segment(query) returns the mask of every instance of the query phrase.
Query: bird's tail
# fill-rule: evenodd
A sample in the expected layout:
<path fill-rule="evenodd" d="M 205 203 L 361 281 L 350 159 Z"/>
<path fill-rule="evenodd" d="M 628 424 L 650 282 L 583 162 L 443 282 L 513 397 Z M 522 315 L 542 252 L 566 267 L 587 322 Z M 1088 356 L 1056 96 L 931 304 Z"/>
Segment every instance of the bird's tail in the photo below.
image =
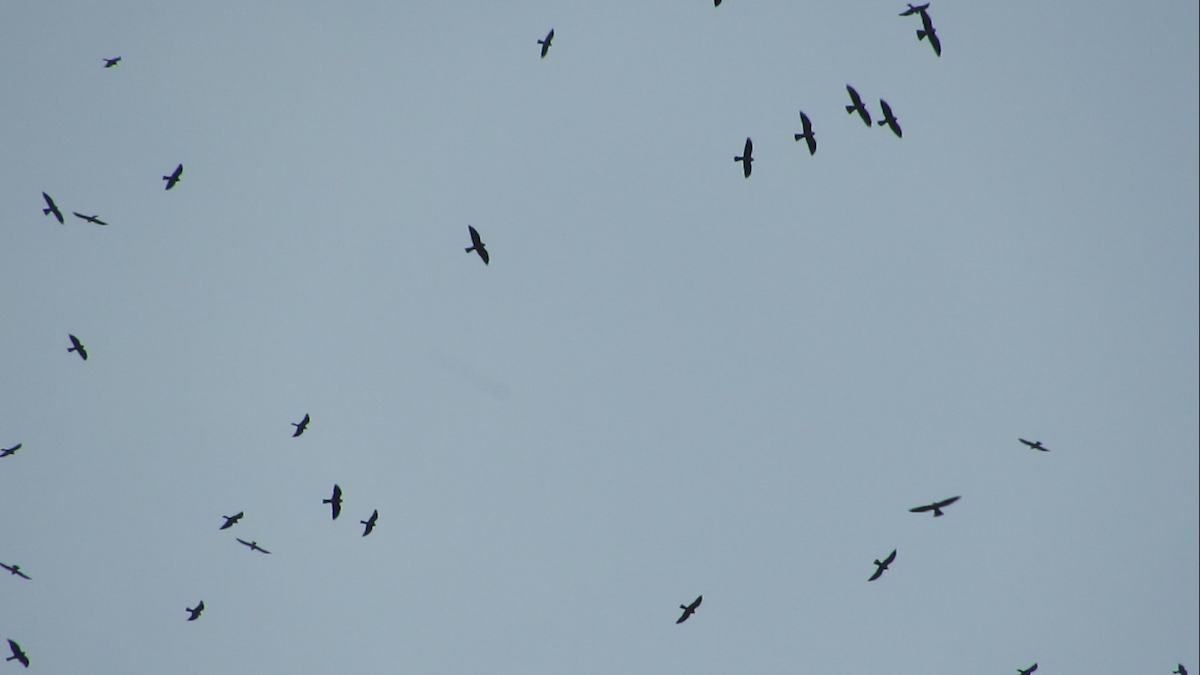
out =
<path fill-rule="evenodd" d="M 44 208 L 43 211 L 44 215 L 49 215 L 52 211 L 52 209 L 50 208 Z"/>
<path fill-rule="evenodd" d="M 848 114 L 852 114 L 856 111 L 856 107 L 852 105 L 847 105 L 845 107 Z"/>
<path fill-rule="evenodd" d="M 805 134 L 794 134 L 795 141 L 799 141 L 802 139 L 807 137 L 807 135 Z"/>
<path fill-rule="evenodd" d="M 924 30 L 917 30 L 916 33 L 919 40 L 923 40 L 927 37 L 927 32 Z"/>
<path fill-rule="evenodd" d="M 744 157 L 740 156 L 735 156 L 734 161 L 744 161 Z"/>
<path fill-rule="evenodd" d="M 72 347 L 67 349 L 68 352 L 73 352 L 78 351 L 78 348 L 74 347 Z"/>
<path fill-rule="evenodd" d="M 879 126 L 883 126 L 888 122 L 885 120 L 881 120 L 877 122 L 878 127 Z"/>
<path fill-rule="evenodd" d="M 477 249 L 474 248 L 476 247 L 467 247 L 469 248 L 465 248 L 465 252 L 469 253 Z"/>

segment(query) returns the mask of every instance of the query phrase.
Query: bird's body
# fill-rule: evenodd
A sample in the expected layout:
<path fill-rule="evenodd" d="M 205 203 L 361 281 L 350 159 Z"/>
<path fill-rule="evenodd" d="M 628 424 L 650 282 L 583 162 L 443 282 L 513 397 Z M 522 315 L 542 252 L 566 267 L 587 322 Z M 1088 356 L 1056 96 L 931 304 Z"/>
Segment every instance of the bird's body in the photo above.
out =
<path fill-rule="evenodd" d="M 690 605 L 680 605 L 680 609 L 685 610 L 679 619 L 675 622 L 679 624 L 687 620 L 696 610 L 701 604 L 703 596 L 701 595 L 696 598 Z"/>
<path fill-rule="evenodd" d="M 7 571 L 12 575 L 19 576 L 29 581 L 32 578 L 22 572 L 20 566 L 15 564 L 13 565 L 7 565 L 0 562 L 0 567 Z"/>
<path fill-rule="evenodd" d="M 1187 671 L 1185 667 L 1181 663 L 1177 665 L 1177 670 L 1172 672 L 1176 675 L 1187 675 Z"/>
<path fill-rule="evenodd" d="M 0 449 L 0 457 L 6 457 L 15 454 L 23 445 L 23 443 L 19 443 L 11 448 Z"/>
<path fill-rule="evenodd" d="M 249 542 L 236 538 L 237 541 L 243 545 L 247 546 L 252 551 L 258 551 L 266 554 L 272 553 L 258 546 L 256 541 Z"/>
<path fill-rule="evenodd" d="M 119 56 L 111 59 L 103 58 L 105 62 L 104 68 L 106 69 L 114 67 L 121 61 L 122 57 Z"/>
<path fill-rule="evenodd" d="M 237 523 L 244 515 L 244 512 L 239 512 L 234 516 L 230 517 L 222 516 L 226 521 L 219 529 L 223 530 L 231 527 Z"/>
<path fill-rule="evenodd" d="M 919 13 L 924 12 L 930 5 L 927 3 L 923 5 L 915 6 L 910 3 L 908 5 L 908 9 L 898 16 L 908 16 Z"/>
<path fill-rule="evenodd" d="M 893 550 L 889 556 L 885 558 L 882 562 L 877 559 L 873 562 L 877 566 L 877 570 L 874 573 L 867 581 L 873 581 L 879 578 L 895 559 L 897 554 L 897 550 Z"/>
<path fill-rule="evenodd" d="M 919 513 L 933 510 L 934 517 L 939 517 L 945 514 L 940 509 L 944 508 L 960 499 L 961 495 L 950 498 L 927 505 L 916 507 L 909 509 L 910 512 Z"/>
<path fill-rule="evenodd" d="M 851 86 L 847 84 L 846 88 L 852 100 L 852 105 L 845 106 L 848 114 L 858 113 L 866 126 L 870 127 L 872 123 L 870 115 L 862 101 L 860 96 L 856 90 Z"/>
<path fill-rule="evenodd" d="M 541 46 L 541 58 L 545 58 L 551 45 L 555 32 L 552 28 L 544 39 L 537 42 Z"/>
<path fill-rule="evenodd" d="M 921 10 L 919 13 L 921 17 L 923 25 L 923 29 L 917 31 L 918 40 L 928 39 L 936 55 L 940 57 L 942 50 L 940 40 L 934 27 L 931 19 L 927 11 Z"/>
<path fill-rule="evenodd" d="M 69 334 L 69 338 L 73 346 L 66 351 L 71 352 L 77 352 L 82 359 L 86 361 L 88 359 L 88 355 L 86 349 L 76 336 Z"/>
<path fill-rule="evenodd" d="M 12 655 L 5 660 L 8 661 L 16 660 L 28 669 L 30 662 L 28 656 L 24 653 L 18 643 L 8 638 L 8 642 Z"/>
<path fill-rule="evenodd" d="M 193 621 L 197 619 L 201 614 L 205 607 L 203 600 L 194 608 L 187 608 L 184 610 L 190 613 L 190 615 L 187 621 Z"/>
<path fill-rule="evenodd" d="M 1021 438 L 1017 439 L 1022 443 L 1030 447 L 1030 448 L 1045 452 L 1049 452 L 1048 448 L 1043 446 L 1041 441 L 1031 442 Z"/>
<path fill-rule="evenodd" d="M 298 437 L 304 433 L 311 420 L 309 414 L 306 414 L 300 423 L 292 423 L 292 426 L 297 427 L 292 437 Z"/>
<path fill-rule="evenodd" d="M 99 219 L 99 217 L 94 215 L 92 216 L 88 216 L 77 212 L 73 212 L 73 215 L 90 223 L 101 225 L 107 225 L 109 224 Z"/>
<path fill-rule="evenodd" d="M 739 161 L 743 163 L 744 178 L 749 178 L 751 174 L 753 158 L 752 156 L 753 146 L 752 140 L 748 137 L 746 140 L 742 156 L 735 156 L 734 161 Z"/>
<path fill-rule="evenodd" d="M 163 180 L 168 182 L 164 190 L 170 190 L 181 180 L 181 176 L 183 172 L 183 167 L 180 163 L 171 175 L 162 177 Z"/>
<path fill-rule="evenodd" d="M 472 242 L 472 246 L 465 249 L 467 253 L 475 251 L 484 262 L 486 266 L 489 263 L 490 257 L 486 249 L 485 245 L 481 240 L 480 236 L 476 229 L 469 225 L 469 232 Z"/>
<path fill-rule="evenodd" d="M 1030 675 L 1038 669 L 1038 664 L 1034 663 L 1033 665 L 1026 669 L 1018 669 L 1019 675 Z"/>
<path fill-rule="evenodd" d="M 331 498 L 322 500 L 322 504 L 331 504 L 332 515 L 332 519 L 336 520 L 340 514 L 342 502 L 342 492 L 339 486 L 335 483 Z"/>
<path fill-rule="evenodd" d="M 54 215 L 61 224 L 65 224 L 64 218 L 61 212 L 56 205 L 54 201 L 47 193 L 43 192 L 43 196 L 47 206 L 43 211 L 44 215 L 49 215 L 53 213 Z"/>
<path fill-rule="evenodd" d="M 799 114 L 801 119 L 803 133 L 798 134 L 794 134 L 795 141 L 799 141 L 806 138 L 808 148 L 810 151 L 810 155 L 815 155 L 817 144 L 810 120 L 804 112 L 801 110 Z"/>
<path fill-rule="evenodd" d="M 881 108 L 883 109 L 884 118 L 876 123 L 880 126 L 887 125 L 897 136 L 902 138 L 902 131 L 897 119 L 894 115 L 887 101 L 880 99 Z"/>
<path fill-rule="evenodd" d="M 368 520 L 359 522 L 365 526 L 362 536 L 364 537 L 370 534 L 373 530 L 375 528 L 378 517 L 378 510 L 374 510 L 373 513 Z"/>

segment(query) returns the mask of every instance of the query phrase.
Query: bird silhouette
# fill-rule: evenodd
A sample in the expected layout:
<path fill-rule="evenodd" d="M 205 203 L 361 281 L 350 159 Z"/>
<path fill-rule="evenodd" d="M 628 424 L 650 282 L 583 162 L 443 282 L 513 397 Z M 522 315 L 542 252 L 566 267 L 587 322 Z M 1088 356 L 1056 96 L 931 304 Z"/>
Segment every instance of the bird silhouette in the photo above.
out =
<path fill-rule="evenodd" d="M 1039 450 L 1045 452 L 1049 452 L 1049 449 L 1043 446 L 1041 441 L 1031 442 L 1025 439 L 1019 438 L 1018 440 L 1022 443 L 1028 446 L 1033 449 Z"/>
<path fill-rule="evenodd" d="M 680 609 L 683 609 L 684 611 L 680 618 L 676 621 L 677 625 L 687 620 L 696 610 L 701 604 L 703 595 L 696 598 L 690 605 L 680 605 Z"/>
<path fill-rule="evenodd" d="M 815 155 L 817 144 L 810 120 L 804 112 L 800 111 L 800 116 L 802 125 L 803 133 L 798 134 L 794 134 L 795 141 L 799 141 L 806 138 L 808 148 L 810 151 L 810 155 Z"/>
<path fill-rule="evenodd" d="M 541 45 L 541 58 L 545 58 L 551 45 L 555 32 L 552 28 L 544 39 L 537 42 Z"/>
<path fill-rule="evenodd" d="M 234 516 L 230 517 L 222 516 L 226 522 L 218 529 L 222 530 L 230 528 L 234 525 L 244 516 L 244 512 L 239 512 Z"/>
<path fill-rule="evenodd" d="M 362 536 L 364 537 L 370 534 L 373 530 L 375 528 L 378 517 L 378 510 L 374 510 L 372 514 L 368 520 L 360 521 L 360 523 L 366 525 Z"/>
<path fill-rule="evenodd" d="M 957 496 L 950 498 L 927 505 L 916 507 L 909 509 L 910 512 L 918 513 L 930 511 L 934 512 L 934 517 L 939 517 L 944 515 L 941 509 L 944 508 L 960 499 L 962 496 Z"/>
<path fill-rule="evenodd" d="M 752 165 L 753 159 L 752 154 L 753 146 L 752 141 L 748 136 L 744 148 L 743 155 L 734 158 L 735 162 L 739 161 L 743 163 L 744 178 L 749 178 L 752 171 Z"/>
<path fill-rule="evenodd" d="M 489 264 L 489 255 L 484 244 L 481 240 L 480 236 L 476 229 L 469 225 L 469 231 L 472 242 L 472 246 L 464 250 L 467 252 L 476 251 L 481 259 L 484 261 L 485 265 Z"/>
<path fill-rule="evenodd" d="M 877 559 L 873 562 L 877 566 L 877 570 L 874 573 L 867 581 L 873 581 L 879 578 L 895 559 L 897 554 L 897 550 L 893 550 L 890 555 L 881 562 Z"/>
<path fill-rule="evenodd" d="M 722 1 L 723 0 L 714 0 L 714 5 L 715 7 L 719 7 Z"/>
<path fill-rule="evenodd" d="M 24 667 L 28 668 L 30 663 L 28 656 L 24 653 L 18 643 L 8 638 L 8 641 L 12 655 L 5 660 L 7 661 L 18 660 Z"/>
<path fill-rule="evenodd" d="M 69 338 L 74 346 L 67 349 L 68 353 L 73 351 L 78 353 L 82 359 L 86 361 L 88 359 L 88 355 L 86 349 L 76 336 L 69 334 Z"/>
<path fill-rule="evenodd" d="M 256 541 L 249 542 L 236 538 L 237 541 L 243 545 L 249 547 L 251 551 L 258 551 L 266 554 L 272 553 L 258 546 Z"/>
<path fill-rule="evenodd" d="M 109 224 L 101 220 L 100 220 L 98 216 L 88 216 L 77 212 L 73 212 L 73 215 L 90 223 L 101 225 L 107 225 Z"/>
<path fill-rule="evenodd" d="M 185 611 L 190 612 L 190 616 L 186 621 L 193 621 L 197 619 L 201 614 L 205 607 L 203 600 L 194 608 L 186 608 Z"/>
<path fill-rule="evenodd" d="M 12 575 L 16 575 L 28 580 L 32 579 L 21 571 L 20 566 L 15 564 L 13 565 L 7 565 L 3 563 L 0 563 L 0 567 L 7 571 Z"/>
<path fill-rule="evenodd" d="M 923 25 L 923 29 L 916 31 L 919 40 L 928 39 L 936 55 L 940 57 L 942 50 L 940 40 L 934 27 L 931 19 L 927 11 L 921 10 L 919 13 L 921 17 Z"/>
<path fill-rule="evenodd" d="M 1171 671 L 1176 675 L 1187 675 L 1187 671 L 1181 662 L 1178 666 L 1176 671 Z"/>
<path fill-rule="evenodd" d="M 0 457 L 6 457 L 15 454 L 23 445 L 23 443 L 19 443 L 11 448 L 4 449 L 0 449 Z"/>
<path fill-rule="evenodd" d="M 853 105 L 846 106 L 847 114 L 853 114 L 856 110 L 866 126 L 870 127 L 872 123 L 870 115 L 862 101 L 857 91 L 851 86 L 847 84 L 846 88 L 852 100 Z"/>
<path fill-rule="evenodd" d="M 1026 669 L 1018 669 L 1019 675 L 1029 675 L 1038 669 L 1038 664 L 1034 663 L 1033 665 Z"/>
<path fill-rule="evenodd" d="M 43 192 L 43 196 L 47 206 L 43 211 L 45 215 L 50 215 L 52 212 L 54 215 L 61 224 L 65 224 L 64 218 L 61 212 L 56 205 L 54 201 L 47 193 Z"/>
<path fill-rule="evenodd" d="M 904 12 L 898 16 L 908 16 L 922 12 L 924 12 L 930 5 L 927 3 L 923 5 L 915 6 L 908 2 L 908 9 Z"/>
<path fill-rule="evenodd" d="M 104 68 L 106 69 L 114 67 L 121 61 L 122 57 L 118 56 L 118 57 L 110 59 L 106 58 L 102 58 L 105 62 Z"/>
<path fill-rule="evenodd" d="M 332 519 L 336 520 L 340 514 L 342 501 L 342 492 L 339 486 L 335 484 L 331 498 L 322 500 L 322 504 L 331 504 L 332 515 Z"/>
<path fill-rule="evenodd" d="M 163 176 L 162 179 L 168 182 L 164 190 L 170 190 L 181 180 L 181 176 L 183 172 L 183 168 L 182 164 L 179 164 L 173 173 L 169 176 Z"/>
<path fill-rule="evenodd" d="M 292 436 L 293 438 L 298 437 L 305 432 L 310 421 L 310 416 L 306 412 L 306 414 L 300 423 L 291 423 L 296 429 Z"/>
<path fill-rule="evenodd" d="M 885 118 L 876 123 L 880 126 L 887 125 L 897 136 L 902 138 L 902 130 L 893 114 L 889 104 L 884 100 L 880 98 L 880 102 L 883 112 Z"/>

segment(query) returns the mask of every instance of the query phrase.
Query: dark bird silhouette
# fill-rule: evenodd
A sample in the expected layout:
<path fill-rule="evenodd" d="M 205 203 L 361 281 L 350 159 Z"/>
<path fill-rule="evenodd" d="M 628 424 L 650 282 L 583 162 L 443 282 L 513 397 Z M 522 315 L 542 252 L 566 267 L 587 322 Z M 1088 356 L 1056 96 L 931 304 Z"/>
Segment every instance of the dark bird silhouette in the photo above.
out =
<path fill-rule="evenodd" d="M 909 3 L 908 8 L 905 12 L 902 13 L 898 16 L 908 16 L 919 13 L 924 12 L 930 5 L 927 3 L 923 5 L 915 6 Z"/>
<path fill-rule="evenodd" d="M 362 536 L 364 537 L 370 534 L 375 527 L 378 517 L 378 511 L 374 509 L 373 513 L 368 520 L 359 522 L 365 525 L 365 528 Z"/>
<path fill-rule="evenodd" d="M 0 563 L 0 567 L 7 571 L 12 575 L 16 575 L 28 580 L 32 579 L 21 571 L 20 566 L 15 564 L 10 566 L 2 563 Z"/>
<path fill-rule="evenodd" d="M 86 361 L 88 358 L 87 352 L 84 346 L 76 336 L 69 334 L 69 338 L 74 346 L 67 349 L 68 353 L 73 351 L 78 353 L 82 359 Z"/>
<path fill-rule="evenodd" d="M 0 449 L 0 457 L 6 457 L 15 454 L 23 445 L 23 443 L 19 443 L 11 448 L 4 449 Z"/>
<path fill-rule="evenodd" d="M 752 171 L 752 165 L 753 159 L 752 154 L 753 146 L 752 141 L 748 136 L 744 148 L 743 155 L 735 157 L 734 160 L 742 162 L 743 164 L 744 177 L 749 178 Z"/>
<path fill-rule="evenodd" d="M 703 595 L 696 598 L 690 605 L 680 605 L 680 609 L 683 609 L 684 611 L 680 618 L 675 622 L 678 624 L 684 622 L 692 615 L 701 604 Z"/>
<path fill-rule="evenodd" d="M 879 578 L 895 559 L 897 554 L 897 550 L 893 550 L 890 555 L 881 562 L 877 559 L 873 562 L 877 567 L 877 569 L 868 581 L 873 581 Z"/>
<path fill-rule="evenodd" d="M 1187 671 L 1181 662 L 1178 666 L 1176 671 L 1171 671 L 1176 675 L 1187 675 Z"/>
<path fill-rule="evenodd" d="M 335 484 L 331 498 L 322 500 L 322 504 L 331 504 L 332 515 L 332 519 L 336 520 L 340 514 L 342 501 L 342 492 L 339 486 Z"/>
<path fill-rule="evenodd" d="M 105 62 L 104 68 L 108 69 L 117 66 L 122 59 L 119 55 L 118 57 L 110 59 L 106 58 L 102 58 Z"/>
<path fill-rule="evenodd" d="M 1019 438 L 1018 440 L 1031 448 L 1039 450 L 1045 452 L 1049 452 L 1049 450 L 1043 446 L 1041 441 L 1031 442 L 1025 439 Z"/>
<path fill-rule="evenodd" d="M 45 215 L 50 215 L 52 212 L 54 215 L 61 224 L 65 224 L 64 218 L 61 212 L 56 205 L 54 201 L 47 193 L 43 192 L 43 196 L 47 206 L 43 211 Z"/>
<path fill-rule="evenodd" d="M 251 551 L 258 551 L 266 554 L 272 553 L 258 546 L 256 541 L 249 542 L 236 538 L 237 541 L 243 545 L 249 547 Z"/>
<path fill-rule="evenodd" d="M 193 621 L 197 619 L 201 614 L 205 607 L 203 600 L 194 608 L 185 608 L 185 611 L 190 612 L 190 616 L 186 621 Z"/>
<path fill-rule="evenodd" d="M 856 90 L 848 84 L 846 88 L 852 100 L 853 105 L 846 106 L 847 114 L 853 114 L 856 110 L 866 126 L 870 127 L 872 123 L 870 115 Z"/>
<path fill-rule="evenodd" d="M 291 423 L 296 429 L 292 436 L 293 438 L 298 437 L 304 433 L 310 421 L 310 416 L 306 412 L 306 414 L 300 423 Z"/>
<path fill-rule="evenodd" d="M 73 215 L 90 223 L 101 225 L 107 225 L 109 224 L 101 220 L 100 220 L 98 216 L 88 216 L 77 212 L 73 212 Z"/>
<path fill-rule="evenodd" d="M 921 10 L 920 13 L 923 25 L 923 29 L 916 32 L 919 40 L 928 39 L 936 55 L 940 57 L 942 50 L 940 41 L 927 11 Z"/>
<path fill-rule="evenodd" d="M 1026 669 L 1018 669 L 1019 675 L 1029 675 L 1038 669 L 1038 664 L 1036 663 Z"/>
<path fill-rule="evenodd" d="M 887 125 L 897 136 L 902 138 L 902 131 L 897 119 L 893 114 L 889 104 L 884 100 L 880 98 L 880 103 L 883 111 L 884 119 L 877 122 L 879 126 Z"/>
<path fill-rule="evenodd" d="M 960 499 L 962 496 L 957 496 L 930 504 L 909 509 L 910 512 L 918 513 L 930 511 L 934 512 L 934 517 L 939 517 L 944 515 L 941 509 L 944 508 Z"/>
<path fill-rule="evenodd" d="M 794 134 L 795 141 L 799 141 L 806 138 L 808 148 L 810 151 L 810 155 L 815 155 L 817 144 L 810 120 L 804 112 L 800 111 L 800 116 L 802 124 L 803 133 L 798 134 Z"/>
<path fill-rule="evenodd" d="M 472 242 L 472 246 L 464 250 L 467 252 L 476 251 L 481 259 L 484 261 L 485 265 L 489 264 L 489 255 L 484 244 L 481 240 L 479 233 L 470 224 L 468 227 Z"/>
<path fill-rule="evenodd" d="M 170 190 L 181 180 L 181 176 L 183 172 L 183 168 L 182 164 L 179 164 L 173 173 L 169 176 L 163 176 L 162 179 L 167 181 L 166 190 Z"/>
<path fill-rule="evenodd" d="M 5 660 L 7 661 L 18 660 L 24 667 L 28 668 L 30 663 L 29 659 L 25 653 L 22 650 L 18 643 L 8 638 L 8 642 L 12 653 L 12 655 Z"/>
<path fill-rule="evenodd" d="M 222 516 L 226 522 L 218 529 L 222 530 L 230 528 L 234 525 L 244 516 L 244 512 L 239 512 L 234 516 L 230 517 Z"/>
<path fill-rule="evenodd" d="M 719 7 L 722 1 L 723 0 L 714 0 L 714 5 L 715 7 Z"/>
<path fill-rule="evenodd" d="M 552 28 L 544 39 L 537 42 L 541 46 L 541 58 L 545 58 L 551 45 L 555 32 Z"/>

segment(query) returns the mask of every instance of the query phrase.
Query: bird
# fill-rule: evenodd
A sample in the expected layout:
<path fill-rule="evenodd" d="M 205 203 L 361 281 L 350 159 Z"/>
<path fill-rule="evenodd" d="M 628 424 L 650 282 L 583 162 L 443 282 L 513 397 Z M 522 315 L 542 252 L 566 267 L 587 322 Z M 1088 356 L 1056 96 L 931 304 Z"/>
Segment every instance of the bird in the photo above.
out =
<path fill-rule="evenodd" d="M 239 512 L 234 516 L 230 517 L 222 516 L 226 522 L 218 529 L 222 530 L 230 528 L 234 525 L 244 516 L 244 512 Z"/>
<path fill-rule="evenodd" d="M 1039 664 L 1035 663 L 1027 669 L 1018 669 L 1019 675 L 1029 675 L 1037 670 Z"/>
<path fill-rule="evenodd" d="M 1187 675 L 1187 671 L 1181 662 L 1178 666 L 1176 671 L 1171 671 L 1176 675 Z"/>
<path fill-rule="evenodd" d="M 296 429 L 292 436 L 293 438 L 298 437 L 304 433 L 310 421 L 310 416 L 306 412 L 306 414 L 300 423 L 291 423 Z"/>
<path fill-rule="evenodd" d="M 1041 441 L 1031 442 L 1021 438 L 1017 439 L 1022 443 L 1030 447 L 1030 448 L 1039 450 L 1045 452 L 1049 452 L 1049 449 L 1044 447 Z"/>
<path fill-rule="evenodd" d="M 804 112 L 800 111 L 800 116 L 802 124 L 803 133 L 798 134 L 794 134 L 795 141 L 799 141 L 802 139 L 806 139 L 808 147 L 810 151 L 810 155 L 814 155 L 817 146 L 815 137 L 810 120 Z"/>
<path fill-rule="evenodd" d="M 43 192 L 43 196 L 48 208 L 43 209 L 44 215 L 50 215 L 52 212 L 61 224 L 65 224 L 63 216 L 51 197 L 47 193 Z"/>
<path fill-rule="evenodd" d="M 16 660 L 20 662 L 24 667 L 28 668 L 30 663 L 28 656 L 24 653 L 18 643 L 8 638 L 8 641 L 12 654 L 6 661 Z"/>
<path fill-rule="evenodd" d="M 86 361 L 88 358 L 87 352 L 84 346 L 75 335 L 68 335 L 74 347 L 68 348 L 68 352 L 76 351 L 82 359 Z"/>
<path fill-rule="evenodd" d="M 21 571 L 20 566 L 15 564 L 13 565 L 7 565 L 0 562 L 0 568 L 9 571 L 11 575 L 16 575 L 21 577 L 27 580 L 31 580 L 31 578 Z"/>
<path fill-rule="evenodd" d="M 249 542 L 236 538 L 238 542 L 250 548 L 251 551 L 258 551 L 266 554 L 272 553 L 258 546 L 256 541 Z"/>
<path fill-rule="evenodd" d="M 360 523 L 366 525 L 362 536 L 364 537 L 370 534 L 373 530 L 376 524 L 378 517 L 378 510 L 374 510 L 369 519 L 364 521 L 360 521 Z"/>
<path fill-rule="evenodd" d="M 876 123 L 880 126 L 887 125 L 897 136 L 902 138 L 902 131 L 897 119 L 893 114 L 889 104 L 884 100 L 880 98 L 880 103 L 884 114 L 884 118 Z"/>
<path fill-rule="evenodd" d="M 484 244 L 481 240 L 479 233 L 472 226 L 468 225 L 470 235 L 472 242 L 472 246 L 464 250 L 467 252 L 476 251 L 481 259 L 484 261 L 485 265 L 489 264 L 489 255 Z"/>
<path fill-rule="evenodd" d="M 185 611 L 187 611 L 191 614 L 187 621 L 193 621 L 197 619 L 201 614 L 205 607 L 203 600 L 194 608 L 185 608 Z"/>
<path fill-rule="evenodd" d="M 179 164 L 173 173 L 169 176 L 163 176 L 162 179 L 168 182 L 164 190 L 170 190 L 180 181 L 183 170 L 182 164 Z"/>
<path fill-rule="evenodd" d="M 76 212 L 72 212 L 74 216 L 92 223 L 100 225 L 107 225 L 109 224 L 101 220 L 100 220 L 98 216 L 89 216 Z"/>
<path fill-rule="evenodd" d="M 537 42 L 541 45 L 541 58 L 545 58 L 551 46 L 551 43 L 555 33 L 553 29 L 551 29 L 544 39 Z"/>
<path fill-rule="evenodd" d="M 14 454 L 22 447 L 23 443 L 19 443 L 11 448 L 4 449 L 0 449 L 0 457 L 6 457 Z"/>
<path fill-rule="evenodd" d="M 864 122 L 865 126 L 871 127 L 871 119 L 870 115 L 856 90 L 848 84 L 846 88 L 852 100 L 853 105 L 846 106 L 847 114 L 853 114 L 856 110 Z"/>
<path fill-rule="evenodd" d="M 680 605 L 680 609 L 684 610 L 683 615 L 675 622 L 678 624 L 687 620 L 696 610 L 701 604 L 703 595 L 696 598 L 690 605 Z"/>
<path fill-rule="evenodd" d="M 753 159 L 752 154 L 753 146 L 752 141 L 748 136 L 744 148 L 743 155 L 734 158 L 735 161 L 740 161 L 743 163 L 744 177 L 749 178 L 752 171 L 752 165 Z"/>
<path fill-rule="evenodd" d="M 106 58 L 102 58 L 105 62 L 104 68 L 106 69 L 111 68 L 117 66 L 122 59 L 119 55 L 118 57 L 110 59 Z"/>
<path fill-rule="evenodd" d="M 877 559 L 873 562 L 877 566 L 877 570 L 874 573 L 867 581 L 873 581 L 877 579 L 882 575 L 884 571 L 888 569 L 890 565 L 896 559 L 897 550 L 893 550 L 890 555 L 881 562 Z"/>
<path fill-rule="evenodd" d="M 925 512 L 932 510 L 935 518 L 944 515 L 941 509 L 959 500 L 961 496 L 956 496 L 951 498 L 950 498 L 927 505 L 916 507 L 909 509 L 910 512 L 918 513 Z"/>
<path fill-rule="evenodd" d="M 924 12 L 929 6 L 929 2 L 923 5 L 915 6 L 909 3 L 908 8 L 905 12 L 902 13 L 898 16 L 909 16 L 915 14 Z"/>
<path fill-rule="evenodd" d="M 921 9 L 920 14 L 924 29 L 916 31 L 919 42 L 927 37 L 937 56 L 940 57 L 942 51 L 941 44 L 931 19 L 927 11 Z"/>
<path fill-rule="evenodd" d="M 722 1 L 723 0 L 714 0 L 714 5 L 715 7 L 719 7 Z"/>
<path fill-rule="evenodd" d="M 332 519 L 336 520 L 340 514 L 342 501 L 341 496 L 342 492 L 339 486 L 335 484 L 331 498 L 322 500 L 322 504 L 331 504 L 332 515 Z"/>

